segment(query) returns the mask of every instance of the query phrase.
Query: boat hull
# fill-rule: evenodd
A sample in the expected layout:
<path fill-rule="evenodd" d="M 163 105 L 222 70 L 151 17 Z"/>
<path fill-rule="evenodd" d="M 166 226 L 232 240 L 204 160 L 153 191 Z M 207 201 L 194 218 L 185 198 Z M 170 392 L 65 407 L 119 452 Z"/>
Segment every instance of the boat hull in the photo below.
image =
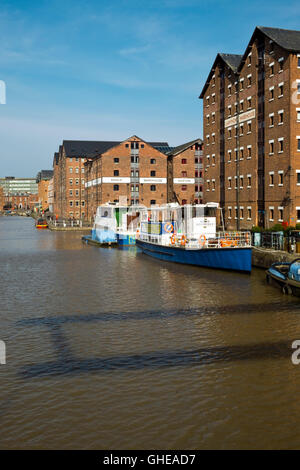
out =
<path fill-rule="evenodd" d="M 147 242 L 140 240 L 136 240 L 136 244 L 145 254 L 161 260 L 204 267 L 219 269 L 230 270 L 248 273 L 251 273 L 251 262 L 252 252 L 251 247 L 239 248 L 218 248 L 188 249 L 179 247 L 165 246 Z"/>
<path fill-rule="evenodd" d="M 117 239 L 118 245 L 123 246 L 132 246 L 136 244 L 136 242 L 135 235 L 129 235 L 127 234 L 125 235 L 117 233 Z"/>

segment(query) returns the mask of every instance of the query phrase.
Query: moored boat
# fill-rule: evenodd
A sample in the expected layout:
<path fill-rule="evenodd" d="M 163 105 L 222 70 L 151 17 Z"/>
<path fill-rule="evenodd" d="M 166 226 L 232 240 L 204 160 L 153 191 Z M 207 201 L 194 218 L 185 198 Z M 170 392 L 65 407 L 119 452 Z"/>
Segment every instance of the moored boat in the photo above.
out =
<path fill-rule="evenodd" d="M 266 272 L 266 279 L 268 283 L 274 282 L 274 284 L 278 285 L 281 289 L 284 294 L 289 294 L 300 295 L 300 257 L 291 262 L 279 262 L 273 263 L 270 267 Z"/>
<path fill-rule="evenodd" d="M 250 232 L 216 232 L 216 219 L 215 212 L 219 205 L 210 203 L 206 205 L 186 206 L 181 207 L 174 204 L 146 209 L 141 212 L 141 233 L 135 244 L 146 254 L 161 260 L 204 267 L 238 271 L 247 273 L 251 273 L 251 259 L 252 253 Z"/>
<path fill-rule="evenodd" d="M 39 229 L 44 229 L 48 228 L 48 224 L 46 220 L 47 219 L 39 218 L 38 218 L 36 222 L 36 228 Z"/>
<path fill-rule="evenodd" d="M 139 230 L 140 223 L 139 218 L 140 213 L 139 206 L 123 206 L 116 203 L 107 203 L 98 207 L 92 232 L 92 239 L 101 243 L 110 243 L 114 244 L 116 243 L 120 246 L 128 246 L 135 245 L 136 241 L 136 234 Z"/>

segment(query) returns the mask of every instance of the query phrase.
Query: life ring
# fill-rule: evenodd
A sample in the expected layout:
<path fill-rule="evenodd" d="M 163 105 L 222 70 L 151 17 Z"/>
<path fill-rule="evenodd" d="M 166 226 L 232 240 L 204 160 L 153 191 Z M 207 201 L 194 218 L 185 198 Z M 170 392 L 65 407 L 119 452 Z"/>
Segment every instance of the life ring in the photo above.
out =
<path fill-rule="evenodd" d="M 172 245 L 175 245 L 176 241 L 176 238 L 174 233 L 173 235 L 172 235 L 170 240 Z"/>
<path fill-rule="evenodd" d="M 199 238 L 199 242 L 202 247 L 204 247 L 204 246 L 206 242 L 206 236 L 203 234 L 201 234 Z"/>
<path fill-rule="evenodd" d="M 221 247 L 230 247 L 232 243 L 231 242 L 230 240 L 226 239 L 221 239 L 220 241 Z"/>
<path fill-rule="evenodd" d="M 140 231 L 138 230 L 140 229 L 137 229 L 136 234 L 136 238 L 139 238 Z"/>
<path fill-rule="evenodd" d="M 185 235 L 183 234 L 181 237 L 181 241 L 180 242 L 182 246 L 185 246 L 187 242 L 187 239 Z"/>
<path fill-rule="evenodd" d="M 165 223 L 164 228 L 165 232 L 170 233 L 172 233 L 174 230 L 173 224 L 171 223 Z"/>

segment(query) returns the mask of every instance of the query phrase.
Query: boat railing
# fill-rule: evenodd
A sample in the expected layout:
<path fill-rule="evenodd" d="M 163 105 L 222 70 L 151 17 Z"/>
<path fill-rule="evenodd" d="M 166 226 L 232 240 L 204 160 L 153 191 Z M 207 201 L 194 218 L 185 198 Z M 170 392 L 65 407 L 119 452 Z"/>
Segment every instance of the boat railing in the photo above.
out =
<path fill-rule="evenodd" d="M 142 233 L 139 236 L 140 240 L 165 246 L 185 247 L 193 249 L 206 248 L 232 248 L 251 247 L 251 236 L 250 232 L 234 232 L 217 232 L 215 236 L 207 236 L 203 234 L 196 236 L 187 237 L 184 233 L 174 233 L 167 235 L 161 235 Z"/>

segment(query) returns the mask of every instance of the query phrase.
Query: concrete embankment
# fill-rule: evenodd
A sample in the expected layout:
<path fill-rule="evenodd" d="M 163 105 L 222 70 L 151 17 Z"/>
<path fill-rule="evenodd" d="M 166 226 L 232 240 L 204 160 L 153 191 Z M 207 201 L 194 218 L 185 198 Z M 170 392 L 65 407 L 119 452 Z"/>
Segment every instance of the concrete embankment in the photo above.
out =
<path fill-rule="evenodd" d="M 279 262 L 291 262 L 297 258 L 300 258 L 300 253 L 292 254 L 285 251 L 280 251 L 269 249 L 253 247 L 252 252 L 252 266 L 258 267 L 266 269 L 270 267 L 272 263 Z"/>

